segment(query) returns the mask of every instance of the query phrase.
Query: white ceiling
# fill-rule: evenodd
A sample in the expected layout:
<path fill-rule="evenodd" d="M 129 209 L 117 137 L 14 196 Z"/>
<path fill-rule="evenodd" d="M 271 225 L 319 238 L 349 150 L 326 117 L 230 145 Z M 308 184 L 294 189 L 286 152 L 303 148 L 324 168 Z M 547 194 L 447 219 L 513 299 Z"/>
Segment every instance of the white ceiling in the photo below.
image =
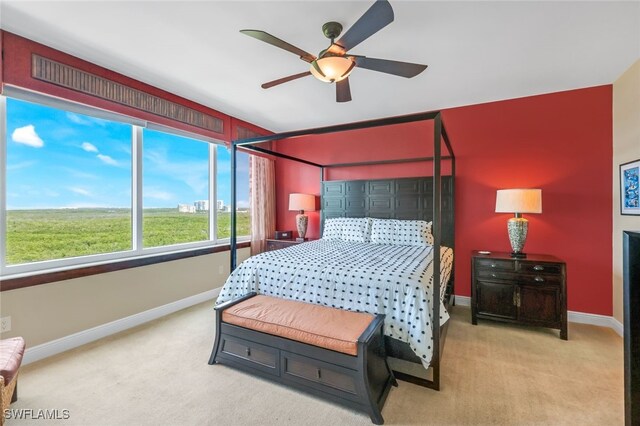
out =
<path fill-rule="evenodd" d="M 242 29 L 261 29 L 314 54 L 329 46 L 320 29 L 324 21 L 337 20 L 347 29 L 369 8 L 371 1 L 343 2 L 315 1 L 263 2 L 181 1 L 49 1 L 41 2 L 0 0 L 0 27 L 277 132 L 486 102 L 611 83 L 640 56 L 640 2 L 445 2 L 391 1 L 396 20 L 350 52 L 374 57 L 429 64 L 429 68 L 413 80 L 355 68 L 350 79 L 353 102 L 336 104 L 334 86 L 308 77 L 266 90 L 259 88 L 261 83 L 309 69 L 297 56 L 238 33 Z"/>

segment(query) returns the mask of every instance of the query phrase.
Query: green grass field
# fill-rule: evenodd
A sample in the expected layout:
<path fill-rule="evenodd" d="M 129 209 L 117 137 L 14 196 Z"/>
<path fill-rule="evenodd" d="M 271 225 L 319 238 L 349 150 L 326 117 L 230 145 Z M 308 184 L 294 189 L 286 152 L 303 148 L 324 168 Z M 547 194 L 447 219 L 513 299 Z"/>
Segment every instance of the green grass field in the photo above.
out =
<path fill-rule="evenodd" d="M 7 218 L 7 237 L 6 264 L 11 265 L 44 260 L 48 260 L 121 251 L 131 249 L 131 211 L 127 209 L 106 209 L 97 209 L 9 210 Z M 178 213 L 176 209 L 145 209 L 143 213 L 143 244 L 145 248 L 175 244 L 208 240 L 208 213 Z M 217 214 L 217 233 L 218 239 L 230 237 L 230 212 Z M 250 216 L 248 212 L 239 212 L 237 216 L 238 220 L 238 235 L 250 235 Z"/>

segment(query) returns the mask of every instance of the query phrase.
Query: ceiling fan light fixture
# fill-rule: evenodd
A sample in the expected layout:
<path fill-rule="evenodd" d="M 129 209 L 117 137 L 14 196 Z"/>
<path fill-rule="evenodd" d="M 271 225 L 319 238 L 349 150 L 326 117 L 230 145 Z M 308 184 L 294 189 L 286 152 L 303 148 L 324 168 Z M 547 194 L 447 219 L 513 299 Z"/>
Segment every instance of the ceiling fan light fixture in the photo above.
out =
<path fill-rule="evenodd" d="M 314 77 L 321 81 L 330 83 L 334 82 L 338 82 L 348 77 L 355 65 L 355 61 L 351 57 L 339 56 L 326 56 L 311 62 L 310 71 Z"/>

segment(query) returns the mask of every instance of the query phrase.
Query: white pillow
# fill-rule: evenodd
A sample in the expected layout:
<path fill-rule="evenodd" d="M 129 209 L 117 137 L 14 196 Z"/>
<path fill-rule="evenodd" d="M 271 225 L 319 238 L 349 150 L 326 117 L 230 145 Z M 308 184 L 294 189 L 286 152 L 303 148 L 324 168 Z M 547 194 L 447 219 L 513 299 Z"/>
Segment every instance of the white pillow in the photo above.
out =
<path fill-rule="evenodd" d="M 325 218 L 322 239 L 341 239 L 342 225 L 342 218 L 330 218 L 326 219 Z"/>
<path fill-rule="evenodd" d="M 325 220 L 323 232 L 323 239 L 339 239 L 343 241 L 360 242 L 369 242 L 370 228 L 370 218 L 330 218 Z"/>
<path fill-rule="evenodd" d="M 341 239 L 344 241 L 365 243 L 370 241 L 370 218 L 343 218 L 343 223 L 341 235 Z"/>
<path fill-rule="evenodd" d="M 374 219 L 373 219 L 371 231 L 371 243 L 378 244 L 417 245 L 433 245 L 433 236 L 431 232 L 432 222 L 428 222 L 421 220 Z"/>

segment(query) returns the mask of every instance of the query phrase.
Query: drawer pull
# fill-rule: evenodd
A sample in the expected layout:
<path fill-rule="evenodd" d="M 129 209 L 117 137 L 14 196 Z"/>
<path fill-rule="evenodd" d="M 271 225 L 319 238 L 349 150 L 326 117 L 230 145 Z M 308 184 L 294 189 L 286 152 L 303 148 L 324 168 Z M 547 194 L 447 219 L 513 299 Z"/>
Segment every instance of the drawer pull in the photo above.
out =
<path fill-rule="evenodd" d="M 251 351 L 249 347 L 247 347 L 246 350 L 246 356 L 249 357 L 251 356 Z"/>
<path fill-rule="evenodd" d="M 544 269 L 544 267 L 540 265 L 535 265 L 533 268 L 533 270 L 538 271 L 543 271 Z"/>
<path fill-rule="evenodd" d="M 497 275 L 494 273 L 489 274 L 492 276 L 490 277 L 497 278 Z"/>
<path fill-rule="evenodd" d="M 489 266 L 491 266 L 491 268 L 496 268 L 497 266 L 497 264 L 493 263 Z"/>
<path fill-rule="evenodd" d="M 317 369 L 316 373 L 318 374 L 316 375 L 318 380 L 322 379 L 321 378 L 321 370 L 319 369 Z"/>
<path fill-rule="evenodd" d="M 544 278 L 540 276 L 536 276 L 534 279 L 534 281 L 539 282 L 544 282 L 545 280 Z"/>

